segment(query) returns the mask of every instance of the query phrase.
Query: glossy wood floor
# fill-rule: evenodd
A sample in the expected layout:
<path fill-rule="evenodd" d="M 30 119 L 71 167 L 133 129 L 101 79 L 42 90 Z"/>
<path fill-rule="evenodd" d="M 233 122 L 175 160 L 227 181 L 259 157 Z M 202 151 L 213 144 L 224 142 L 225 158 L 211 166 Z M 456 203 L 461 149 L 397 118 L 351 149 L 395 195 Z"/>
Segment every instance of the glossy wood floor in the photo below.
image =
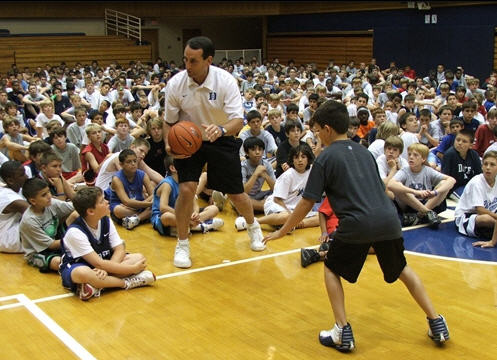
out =
<path fill-rule="evenodd" d="M 449 323 L 452 339 L 442 348 L 436 347 L 426 335 L 427 325 L 424 316 L 400 282 L 390 285 L 385 284 L 375 257 L 370 255 L 357 284 L 344 283 L 349 320 L 353 327 L 357 346 L 353 355 L 343 355 L 332 349 L 321 346 L 318 341 L 318 331 L 331 327 L 333 320 L 323 281 L 323 263 L 314 264 L 305 269 L 300 266 L 300 247 L 316 245 L 318 228 L 298 230 L 282 239 L 270 243 L 266 251 L 259 253 L 250 251 L 246 232 L 236 232 L 234 228 L 234 213 L 229 207 L 221 216 L 226 221 L 222 231 L 194 235 L 191 241 L 193 268 L 186 270 L 177 269 L 171 264 L 176 239 L 158 236 L 147 223 L 131 231 L 118 229 L 130 252 L 141 252 L 147 256 L 149 267 L 159 277 L 154 286 L 124 291 L 106 291 L 99 297 L 84 303 L 63 289 L 57 274 L 41 274 L 25 264 L 22 255 L 0 254 L 0 325 L 0 359 L 190 359 L 320 359 L 353 357 L 357 359 L 496 359 L 495 333 L 497 314 L 497 267 L 493 264 L 461 262 L 407 254 L 408 261 L 421 277 L 439 312 L 445 315 Z"/>

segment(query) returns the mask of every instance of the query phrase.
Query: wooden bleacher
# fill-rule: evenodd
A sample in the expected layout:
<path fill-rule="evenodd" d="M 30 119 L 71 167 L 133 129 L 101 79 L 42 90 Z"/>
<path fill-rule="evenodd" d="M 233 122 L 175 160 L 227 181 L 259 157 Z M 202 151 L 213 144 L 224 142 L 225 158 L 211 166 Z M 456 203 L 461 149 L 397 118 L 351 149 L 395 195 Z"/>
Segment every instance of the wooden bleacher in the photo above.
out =
<path fill-rule="evenodd" d="M 9 70 L 14 62 L 20 70 L 27 66 L 32 70 L 39 66 L 43 67 L 47 64 L 58 65 L 63 62 L 72 67 L 77 62 L 84 64 L 90 64 L 92 60 L 97 60 L 100 66 L 106 66 L 113 60 L 123 65 L 127 64 L 132 60 L 146 62 L 151 62 L 151 45 L 145 45 L 137 46 L 134 40 L 118 36 L 62 36 L 55 36 L 11 37 L 0 37 L 0 72 L 4 73 Z"/>

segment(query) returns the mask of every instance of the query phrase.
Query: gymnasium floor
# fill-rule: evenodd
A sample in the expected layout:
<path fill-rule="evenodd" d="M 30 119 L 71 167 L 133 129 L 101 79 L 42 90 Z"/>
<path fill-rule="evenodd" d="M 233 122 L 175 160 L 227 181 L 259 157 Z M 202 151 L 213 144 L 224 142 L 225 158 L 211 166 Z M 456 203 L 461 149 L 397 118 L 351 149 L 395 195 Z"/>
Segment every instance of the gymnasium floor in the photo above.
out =
<path fill-rule="evenodd" d="M 451 220 L 452 212 L 448 210 L 446 222 L 436 231 L 421 227 L 404 230 L 407 261 L 421 277 L 438 311 L 447 317 L 452 339 L 442 348 L 436 347 L 426 335 L 427 325 L 424 316 L 399 281 L 390 286 L 384 283 L 374 255 L 370 255 L 357 284 L 344 283 L 349 321 L 353 326 L 357 349 L 350 356 L 320 345 L 317 338 L 320 330 L 332 327 L 332 315 L 323 282 L 323 263 L 314 264 L 304 269 L 300 265 L 300 247 L 316 246 L 318 228 L 300 230 L 268 244 L 268 249 L 260 253 L 250 252 L 247 233 L 234 230 L 234 211 L 228 207 L 221 215 L 226 224 L 220 231 L 194 235 L 191 242 L 193 267 L 187 270 L 176 269 L 172 264 L 175 242 L 173 238 L 159 237 L 148 223 L 130 231 L 118 228 L 130 252 L 141 252 L 147 256 L 149 268 L 156 273 L 158 280 L 154 286 L 124 291 L 106 291 L 99 297 L 84 303 L 61 287 L 58 275 L 40 273 L 25 264 L 22 255 L 0 254 L 0 273 L 3 279 L 0 291 L 0 359 L 316 359 L 353 357 L 357 359 L 497 359 L 494 337 L 497 308 L 497 249 L 476 249 L 471 246 L 471 239 L 458 235 Z"/>

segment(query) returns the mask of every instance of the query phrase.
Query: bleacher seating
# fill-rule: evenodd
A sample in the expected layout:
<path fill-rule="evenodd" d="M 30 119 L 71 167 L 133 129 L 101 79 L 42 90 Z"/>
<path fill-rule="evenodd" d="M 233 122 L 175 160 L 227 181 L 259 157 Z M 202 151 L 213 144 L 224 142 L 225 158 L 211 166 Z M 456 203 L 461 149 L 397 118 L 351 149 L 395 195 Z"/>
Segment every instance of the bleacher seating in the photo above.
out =
<path fill-rule="evenodd" d="M 72 66 L 77 62 L 84 64 L 90 64 L 92 60 L 97 60 L 101 66 L 106 66 L 112 61 L 116 61 L 124 65 L 132 60 L 144 62 L 151 62 L 151 45 L 145 45 L 137 46 L 135 41 L 120 36 L 89 36 L 81 35 L 75 36 L 61 35 L 55 36 L 9 37 L 0 37 L 0 72 L 7 72 L 15 62 L 19 70 L 27 66 L 32 69 L 46 64 L 57 65 L 64 61 L 68 66 Z"/>

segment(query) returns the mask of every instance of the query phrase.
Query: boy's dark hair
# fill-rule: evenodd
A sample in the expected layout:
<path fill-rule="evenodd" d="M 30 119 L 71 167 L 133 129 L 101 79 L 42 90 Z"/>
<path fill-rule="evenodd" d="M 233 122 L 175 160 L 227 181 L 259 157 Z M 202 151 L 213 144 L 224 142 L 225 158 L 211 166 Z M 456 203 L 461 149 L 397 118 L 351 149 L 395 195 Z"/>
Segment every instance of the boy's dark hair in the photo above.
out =
<path fill-rule="evenodd" d="M 189 46 L 192 50 L 202 49 L 203 51 L 202 55 L 203 59 L 207 59 L 210 56 L 214 57 L 215 53 L 215 48 L 213 43 L 212 40 L 204 36 L 198 36 L 192 38 L 187 41 L 186 46 Z"/>
<path fill-rule="evenodd" d="M 63 127 L 59 127 L 57 128 L 51 132 L 50 137 L 53 138 L 55 136 L 62 136 L 67 137 L 67 135 L 66 131 Z"/>
<path fill-rule="evenodd" d="M 449 126 L 456 125 L 454 124 L 459 124 L 461 127 L 465 125 L 464 124 L 463 120 L 457 117 L 454 117 L 454 118 L 450 120 L 450 122 Z"/>
<path fill-rule="evenodd" d="M 453 116 L 453 111 L 448 105 L 443 105 L 445 106 L 441 106 L 439 109 L 438 113 L 439 117 L 444 110 L 450 110 L 450 111 Z"/>
<path fill-rule="evenodd" d="M 128 156 L 135 156 L 136 158 L 136 154 L 133 150 L 129 149 L 123 149 L 119 154 L 118 158 L 120 163 L 124 163 L 124 162 Z"/>
<path fill-rule="evenodd" d="M 47 188 L 48 187 L 48 183 L 42 179 L 38 178 L 39 177 L 35 177 L 30 179 L 29 179 L 23 184 L 22 189 L 22 193 L 25 198 L 30 202 L 29 200 L 36 197 L 38 193 L 42 190 Z"/>
<path fill-rule="evenodd" d="M 58 154 L 56 153 L 51 149 L 50 151 L 47 151 L 42 154 L 40 161 L 40 165 L 47 165 L 51 162 L 54 161 L 58 161 L 62 162 L 62 160 Z"/>
<path fill-rule="evenodd" d="M 471 145 L 472 144 L 474 140 L 474 136 L 475 134 L 472 130 L 467 128 L 464 128 L 459 131 L 458 135 L 463 135 L 468 137 L 470 141 Z"/>
<path fill-rule="evenodd" d="M 256 102 L 259 98 L 263 97 L 262 98 L 266 99 L 266 95 L 263 93 L 259 93 L 255 95 L 255 98 Z"/>
<path fill-rule="evenodd" d="M 291 112 L 297 112 L 298 114 L 299 109 L 298 105 L 297 105 L 293 103 L 289 104 L 286 108 L 286 112 L 287 114 Z"/>
<path fill-rule="evenodd" d="M 401 115 L 401 116 L 398 120 L 398 122 L 399 126 L 403 129 L 405 129 L 405 127 L 407 120 L 409 116 L 417 116 L 414 113 L 406 112 L 405 113 Z"/>
<path fill-rule="evenodd" d="M 19 170 L 19 168 L 23 166 L 22 162 L 10 160 L 2 164 L 0 168 L 0 177 L 4 180 L 5 180 L 14 176 L 15 172 Z"/>
<path fill-rule="evenodd" d="M 263 141 L 259 138 L 255 136 L 251 136 L 246 139 L 245 140 L 243 143 L 243 147 L 246 154 L 248 154 L 248 151 L 255 148 L 255 147 L 259 147 L 264 150 L 265 149 L 265 145 Z"/>
<path fill-rule="evenodd" d="M 29 153 L 31 157 L 35 157 L 37 155 L 51 150 L 51 148 L 49 144 L 42 140 L 38 140 L 31 143 L 28 148 Z"/>
<path fill-rule="evenodd" d="M 456 93 L 458 92 L 462 92 L 466 93 L 466 88 L 463 86 L 460 85 L 456 87 Z"/>
<path fill-rule="evenodd" d="M 415 96 L 410 94 L 409 94 L 405 96 L 404 99 L 404 104 L 407 101 L 413 101 L 414 103 L 415 99 Z"/>
<path fill-rule="evenodd" d="M 294 157 L 300 155 L 298 154 L 302 154 L 306 156 L 308 160 L 308 163 L 306 167 L 307 171 L 311 166 L 314 160 L 314 154 L 312 151 L 311 147 L 306 143 L 301 143 L 303 144 L 300 144 L 295 147 L 291 147 L 291 148 L 288 154 L 288 165 L 294 168 Z"/>
<path fill-rule="evenodd" d="M 244 75 L 247 77 L 253 77 L 254 75 L 252 71 L 246 71 L 248 72 Z"/>
<path fill-rule="evenodd" d="M 303 128 L 302 125 L 299 121 L 288 119 L 285 123 L 284 130 L 285 128 L 285 132 L 288 136 L 289 132 L 295 128 L 299 128 L 302 132 Z"/>
<path fill-rule="evenodd" d="M 425 108 L 425 109 L 420 110 L 419 112 L 419 116 L 426 116 L 431 118 L 431 112 L 430 110 Z"/>
<path fill-rule="evenodd" d="M 98 110 L 93 109 L 91 110 L 90 111 L 88 117 L 91 121 L 92 120 L 96 117 L 95 116 L 100 114 Z"/>
<path fill-rule="evenodd" d="M 76 107 L 74 110 L 74 113 L 75 115 L 79 113 L 82 113 L 86 114 L 86 108 L 82 106 L 78 106 L 80 107 Z"/>
<path fill-rule="evenodd" d="M 308 98 L 309 102 L 311 100 L 315 100 L 317 102 L 319 98 L 319 95 L 318 95 L 314 93 L 312 94 L 310 94 Z"/>
<path fill-rule="evenodd" d="M 462 104 L 461 111 L 463 111 L 468 108 L 473 109 L 477 108 L 476 107 L 476 104 L 473 103 L 469 101 L 467 101 Z"/>
<path fill-rule="evenodd" d="M 363 98 L 366 100 L 366 104 L 369 100 L 369 96 L 367 94 L 363 93 L 360 93 L 357 95 L 357 99 L 362 98 Z"/>
<path fill-rule="evenodd" d="M 130 112 L 132 112 L 136 110 L 142 110 L 141 105 L 140 106 L 139 102 L 132 102 L 129 107 Z"/>
<path fill-rule="evenodd" d="M 261 120 L 262 122 L 262 117 L 260 113 L 256 110 L 252 110 L 248 112 L 246 116 L 247 123 L 248 123 L 253 119 L 257 118 Z"/>
<path fill-rule="evenodd" d="M 75 209 L 81 217 L 85 218 L 87 215 L 87 209 L 95 208 L 98 197 L 102 195 L 102 191 L 99 187 L 93 186 L 88 186 L 90 187 L 85 187 L 77 191 L 75 196 L 73 199 L 73 205 Z"/>
<path fill-rule="evenodd" d="M 313 116 L 314 118 L 314 122 L 318 124 L 322 129 L 326 125 L 330 126 L 333 129 L 339 134 L 343 134 L 347 133 L 348 128 L 349 124 L 349 115 L 346 106 L 342 103 L 331 100 L 321 105 L 316 111 Z"/>

